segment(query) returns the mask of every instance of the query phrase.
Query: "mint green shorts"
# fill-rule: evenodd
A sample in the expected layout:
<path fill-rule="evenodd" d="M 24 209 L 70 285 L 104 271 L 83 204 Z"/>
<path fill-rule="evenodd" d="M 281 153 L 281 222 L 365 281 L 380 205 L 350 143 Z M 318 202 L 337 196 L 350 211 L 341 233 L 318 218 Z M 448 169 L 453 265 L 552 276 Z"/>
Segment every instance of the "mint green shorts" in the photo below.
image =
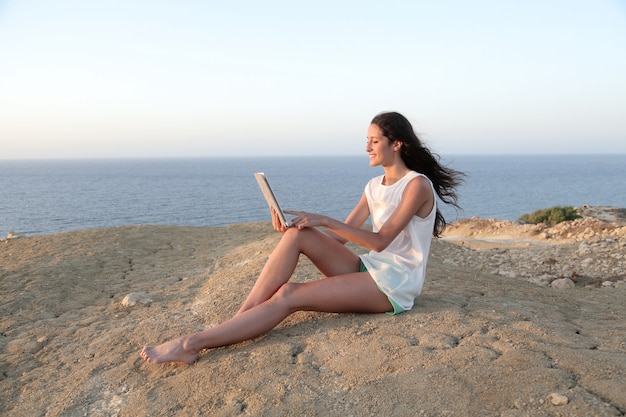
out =
<path fill-rule="evenodd" d="M 405 310 L 401 307 L 393 300 L 388 296 L 387 297 L 393 308 L 393 311 L 387 312 L 386 314 L 390 315 L 394 315 L 399 314 L 405 312 Z M 360 272 L 368 272 L 368 271 L 362 260 L 360 260 L 359 271 Z"/>

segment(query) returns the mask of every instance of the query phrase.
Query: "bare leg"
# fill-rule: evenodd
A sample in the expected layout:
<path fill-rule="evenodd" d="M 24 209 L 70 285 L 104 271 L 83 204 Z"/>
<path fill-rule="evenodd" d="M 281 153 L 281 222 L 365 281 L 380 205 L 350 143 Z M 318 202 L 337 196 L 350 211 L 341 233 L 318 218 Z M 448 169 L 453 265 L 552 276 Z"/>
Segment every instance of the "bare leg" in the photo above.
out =
<path fill-rule="evenodd" d="M 213 328 L 170 341 L 158 346 L 144 347 L 139 354 L 146 360 L 153 363 L 172 362 L 190 363 L 196 360 L 200 351 L 204 349 L 228 345 L 250 339 L 261 335 L 272 329 L 291 313 L 302 310 L 330 312 L 382 312 L 391 311 L 392 307 L 388 299 L 378 288 L 368 273 L 353 273 L 346 275 L 338 276 L 307 283 L 286 283 L 268 300 L 237 314 L 235 317 Z"/>
<path fill-rule="evenodd" d="M 274 250 L 251 291 L 239 310 L 238 314 L 267 300 L 285 283 L 290 279 L 296 267 L 301 253 L 307 256 L 325 276 L 332 276 L 345 274 L 358 271 L 359 259 L 354 253 L 331 237 L 313 228 L 307 228 L 300 230 L 293 228 L 287 230 Z"/>

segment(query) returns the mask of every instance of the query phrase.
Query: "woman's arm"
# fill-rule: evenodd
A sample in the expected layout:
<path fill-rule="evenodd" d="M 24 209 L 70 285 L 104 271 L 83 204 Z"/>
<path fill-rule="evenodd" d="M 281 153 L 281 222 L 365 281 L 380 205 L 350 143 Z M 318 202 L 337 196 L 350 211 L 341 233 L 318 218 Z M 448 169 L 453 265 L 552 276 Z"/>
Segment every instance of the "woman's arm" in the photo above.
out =
<path fill-rule="evenodd" d="M 370 215 L 364 195 L 345 223 L 326 216 L 302 212 L 288 212 L 297 216 L 293 221 L 294 226 L 298 228 L 324 226 L 335 235 L 345 240 L 353 242 L 361 246 L 380 252 L 388 246 L 406 226 L 414 215 L 430 212 L 434 203 L 434 196 L 430 184 L 427 179 L 420 176 L 411 180 L 406 186 L 399 206 L 383 225 L 378 232 L 372 232 L 359 228 L 368 217 L 364 214 Z"/>
<path fill-rule="evenodd" d="M 369 209 L 366 198 L 364 193 L 363 193 L 359 202 L 345 220 L 344 223 L 358 229 L 363 225 L 369 216 Z M 272 223 L 275 230 L 284 233 L 287 229 L 283 225 L 274 209 L 270 208 L 272 219 Z M 348 240 L 327 228 L 324 232 L 335 239 L 344 245 Z M 318 215 L 299 211 L 284 211 L 288 214 L 301 215 L 305 214 L 310 217 Z"/>
<path fill-rule="evenodd" d="M 351 226 L 355 228 L 360 229 L 370 215 L 369 208 L 365 194 L 363 193 L 359 202 L 348 216 L 344 222 L 344 224 Z M 343 244 L 344 244 L 349 240 L 339 235 L 328 228 L 324 232 Z"/>

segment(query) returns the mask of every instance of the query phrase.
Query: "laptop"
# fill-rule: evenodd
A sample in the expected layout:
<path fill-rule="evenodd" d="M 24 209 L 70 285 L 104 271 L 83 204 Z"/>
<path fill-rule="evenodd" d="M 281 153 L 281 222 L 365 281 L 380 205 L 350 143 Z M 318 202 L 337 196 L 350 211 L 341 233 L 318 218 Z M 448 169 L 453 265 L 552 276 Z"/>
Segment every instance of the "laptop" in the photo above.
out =
<path fill-rule="evenodd" d="M 291 226 L 291 222 L 286 219 L 285 215 L 280 206 L 271 188 L 268 180 L 266 175 L 262 172 L 258 172 L 253 174 L 254 175 L 269 207 L 274 209 L 278 215 L 281 223 L 285 228 L 289 228 Z"/>

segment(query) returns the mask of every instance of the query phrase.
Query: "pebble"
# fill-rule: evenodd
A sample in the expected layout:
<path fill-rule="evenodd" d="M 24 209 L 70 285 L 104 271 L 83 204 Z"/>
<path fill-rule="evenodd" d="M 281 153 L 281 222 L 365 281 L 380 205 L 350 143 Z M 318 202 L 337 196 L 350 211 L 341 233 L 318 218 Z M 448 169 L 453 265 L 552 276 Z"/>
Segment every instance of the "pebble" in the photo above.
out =
<path fill-rule="evenodd" d="M 139 303 L 146 306 L 150 306 L 153 301 L 146 293 L 140 292 L 142 293 L 131 293 L 127 295 L 123 299 L 120 304 L 124 307 L 133 307 Z"/>
<path fill-rule="evenodd" d="M 594 263 L 594 259 L 592 258 L 587 258 L 582 261 L 581 260 L 580 266 L 584 268 L 588 268 L 592 266 Z"/>
<path fill-rule="evenodd" d="M 569 278 L 560 278 L 562 279 L 557 279 L 551 282 L 550 286 L 553 288 L 561 290 L 573 288 L 575 287 L 575 283 Z"/>
<path fill-rule="evenodd" d="M 568 404 L 569 400 L 567 396 L 557 393 L 551 393 L 548 397 L 552 405 L 559 406 Z"/>
<path fill-rule="evenodd" d="M 528 277 L 527 280 L 529 282 L 543 286 L 549 286 L 550 284 L 554 279 L 554 277 L 548 274 L 543 274 L 541 275 Z"/>

